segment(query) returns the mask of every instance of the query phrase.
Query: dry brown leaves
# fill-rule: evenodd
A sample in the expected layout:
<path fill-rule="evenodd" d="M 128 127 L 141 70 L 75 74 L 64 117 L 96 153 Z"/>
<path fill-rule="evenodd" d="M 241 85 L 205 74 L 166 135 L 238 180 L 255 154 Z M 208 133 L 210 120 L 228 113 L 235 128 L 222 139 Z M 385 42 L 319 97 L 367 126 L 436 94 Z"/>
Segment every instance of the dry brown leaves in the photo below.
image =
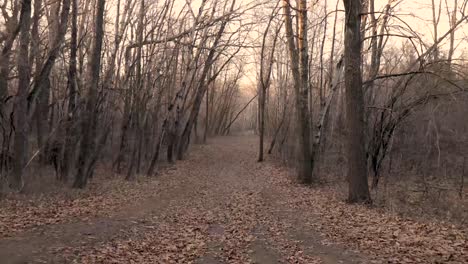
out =
<path fill-rule="evenodd" d="M 127 204 L 151 195 L 147 188 L 156 186 L 158 182 L 145 179 L 144 181 L 136 182 L 129 182 L 122 180 L 112 180 L 91 184 L 88 189 L 82 190 L 66 189 L 47 196 L 30 196 L 14 195 L 1 201 L 0 222 L 0 238 L 5 237 L 9 237 L 19 232 L 33 229 L 40 226 L 76 221 L 78 216 L 82 220 L 93 217 L 106 215 Z"/>
<path fill-rule="evenodd" d="M 117 236 L 109 242 L 105 242 L 98 246 L 78 248 L 60 248 L 60 254 L 69 255 L 68 261 L 76 263 L 204 263 L 198 261 L 210 251 L 221 263 L 256 263 L 253 259 L 252 243 L 261 239 L 265 240 L 280 253 L 278 261 L 282 263 L 297 263 L 306 264 L 321 263 L 319 257 L 304 255 L 304 250 L 299 243 L 288 238 L 285 229 L 284 223 L 275 218 L 271 212 L 271 207 L 263 201 L 260 193 L 247 189 L 242 190 L 234 189 L 229 189 L 229 184 L 225 186 L 208 184 L 210 177 L 195 176 L 200 173 L 195 170 L 185 171 L 181 169 L 181 173 L 186 173 L 185 178 L 179 178 L 180 183 L 191 187 L 193 194 L 177 198 L 171 201 L 170 210 L 141 220 L 141 224 L 128 234 Z M 258 187 L 254 182 L 252 188 Z M 212 189 L 219 186 L 219 190 Z"/>
<path fill-rule="evenodd" d="M 163 218 L 148 219 L 144 221 L 144 225 L 139 227 L 137 233 L 133 233 L 127 238 L 115 238 L 110 242 L 104 243 L 96 247 L 75 249 L 77 248 L 65 248 L 60 250 L 60 254 L 69 255 L 70 263 L 175 263 L 191 263 L 200 256 L 202 255 L 206 248 L 206 239 L 207 229 L 206 225 L 201 224 L 207 220 L 198 218 L 199 214 L 193 214 L 186 212 L 183 216 L 179 215 L 175 215 Z"/>
<path fill-rule="evenodd" d="M 468 234 L 466 229 L 442 222 L 424 222 L 403 218 L 369 207 L 358 205 L 351 205 L 344 202 L 343 195 L 337 193 L 335 188 L 309 188 L 296 185 L 289 180 L 287 176 L 288 172 L 280 168 L 276 168 L 271 183 L 277 186 L 281 186 L 285 194 L 284 200 L 285 206 L 292 207 L 304 214 L 304 218 L 309 219 L 306 223 L 318 230 L 332 241 L 341 243 L 348 247 L 362 251 L 378 260 L 387 263 L 468 263 Z"/>
<path fill-rule="evenodd" d="M 295 184 L 288 178 L 289 170 L 269 163 L 255 163 L 255 151 L 246 152 L 245 147 L 235 141 L 229 146 L 206 146 L 202 151 L 194 152 L 189 160 L 177 164 L 177 169 L 152 181 L 137 183 L 125 183 L 118 181 L 109 185 L 106 191 L 93 187 L 66 200 L 62 196 L 35 199 L 28 201 L 8 200 L 0 214 L 0 234 L 4 236 L 43 225 L 66 222 L 78 216 L 82 219 L 96 215 L 107 214 L 125 205 L 144 200 L 161 205 L 153 207 L 133 224 L 128 218 L 128 229 L 114 234 L 106 241 L 101 241 L 96 244 L 56 249 L 56 254 L 65 255 L 68 263 L 198 263 L 204 256 L 211 255 L 223 263 L 254 263 L 255 255 L 265 253 L 266 257 L 275 258 L 282 263 L 299 263 L 304 264 L 321 263 L 321 259 L 305 244 L 291 237 L 291 230 L 301 231 L 312 230 L 320 231 L 322 237 L 308 236 L 322 243 L 329 243 L 329 249 L 341 250 L 332 243 L 338 243 L 347 248 L 358 250 L 371 258 L 368 262 L 385 263 L 468 263 L 467 231 L 459 227 L 441 222 L 424 222 L 406 219 L 368 207 L 346 204 L 336 189 L 323 187 L 309 188 Z M 254 244 L 260 244 L 261 248 L 254 248 Z M 273 257 L 268 255 L 268 251 L 274 252 Z M 159 192 L 161 196 L 151 197 Z"/>

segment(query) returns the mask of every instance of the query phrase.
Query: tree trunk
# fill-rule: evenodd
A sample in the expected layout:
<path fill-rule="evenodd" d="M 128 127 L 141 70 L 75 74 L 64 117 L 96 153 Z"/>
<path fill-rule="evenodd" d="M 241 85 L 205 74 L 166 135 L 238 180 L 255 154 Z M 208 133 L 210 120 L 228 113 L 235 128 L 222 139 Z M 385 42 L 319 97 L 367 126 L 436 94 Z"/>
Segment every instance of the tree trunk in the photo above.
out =
<path fill-rule="evenodd" d="M 263 86 L 260 86 L 258 90 L 259 96 L 259 108 L 258 106 L 259 114 L 259 151 L 258 162 L 262 162 L 264 159 L 264 143 L 265 123 L 265 101 L 266 97 L 265 94 L 266 90 Z M 263 73 L 260 73 L 260 78 L 263 78 Z"/>
<path fill-rule="evenodd" d="M 18 81 L 18 89 L 15 104 L 15 110 L 14 121 L 15 125 L 14 146 L 13 177 L 11 183 L 11 187 L 17 191 L 21 191 L 24 185 L 23 176 L 27 154 L 28 154 L 28 142 L 27 101 L 30 79 L 29 51 L 31 18 L 31 0 L 23 0 L 21 3 L 21 11 L 18 59 L 17 63 L 19 80 Z"/>
<path fill-rule="evenodd" d="M 61 176 L 61 180 L 67 183 L 71 167 L 73 168 L 75 157 L 74 157 L 77 133 L 74 131 L 75 111 L 76 103 L 77 83 L 76 77 L 77 71 L 77 47 L 78 41 L 77 37 L 78 29 L 77 25 L 78 9 L 78 0 L 72 0 L 72 7 L 71 30 L 70 53 L 68 76 L 68 103 L 66 128 L 64 149 L 62 161 Z"/>
<path fill-rule="evenodd" d="M 160 149 L 162 144 L 162 142 L 165 136 L 165 125 L 167 124 L 163 124 L 163 128 L 159 137 L 156 147 L 155 152 L 151 160 L 151 162 L 149 167 L 147 171 L 147 176 L 153 176 L 155 172 L 157 162 L 159 158 Z"/>
<path fill-rule="evenodd" d="M 310 145 L 310 122 L 308 104 L 308 74 L 307 37 L 307 15 L 306 0 L 299 0 L 299 38 L 298 40 L 299 52 L 296 48 L 292 25 L 292 20 L 289 0 L 283 0 L 284 15 L 289 52 L 294 84 L 296 108 L 296 112 L 298 127 L 299 150 L 298 165 L 298 177 L 301 182 L 307 184 L 312 182 L 311 152 Z"/>
<path fill-rule="evenodd" d="M 203 138 L 203 143 L 207 144 L 207 138 L 209 127 L 209 87 L 207 87 L 205 98 L 206 102 L 205 109 L 205 122 Z"/>
<path fill-rule="evenodd" d="M 360 0 L 344 0 L 346 16 L 345 29 L 345 85 L 346 95 L 347 149 L 348 171 L 347 175 L 349 183 L 349 194 L 348 201 L 351 203 L 370 203 L 371 201 L 368 184 L 367 175 L 367 168 L 365 144 L 364 102 L 363 97 L 361 67 L 361 43 L 360 16 L 362 4 Z"/>
<path fill-rule="evenodd" d="M 104 31 L 104 18 L 105 0 L 97 0 L 95 24 L 95 36 L 88 66 L 88 74 L 89 78 L 88 83 L 88 96 L 85 109 L 83 114 L 82 127 L 83 136 L 80 149 L 77 172 L 73 186 L 76 188 L 82 188 L 86 187 L 88 176 L 93 173 L 90 170 L 92 165 L 90 158 L 95 148 L 95 144 L 97 115 L 96 111 L 97 93 L 99 81 L 101 62 L 101 54 Z"/>

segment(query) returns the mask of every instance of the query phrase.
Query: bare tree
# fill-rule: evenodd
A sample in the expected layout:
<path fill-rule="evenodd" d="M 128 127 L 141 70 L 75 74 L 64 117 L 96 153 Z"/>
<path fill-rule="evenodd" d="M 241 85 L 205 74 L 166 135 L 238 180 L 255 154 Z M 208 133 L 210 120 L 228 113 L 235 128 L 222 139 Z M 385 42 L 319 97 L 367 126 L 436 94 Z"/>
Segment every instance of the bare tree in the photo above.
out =
<path fill-rule="evenodd" d="M 286 33 L 288 43 L 291 67 L 294 82 L 295 98 L 298 132 L 299 145 L 298 168 L 298 178 L 303 183 L 312 183 L 312 173 L 310 141 L 310 121 L 308 103 L 308 59 L 307 36 L 307 8 L 306 1 L 302 0 L 298 2 L 298 33 L 297 48 L 294 37 L 290 1 L 283 0 L 283 5 Z"/>
<path fill-rule="evenodd" d="M 367 203 L 371 202 L 367 177 L 367 168 L 365 144 L 364 100 L 362 87 L 361 58 L 361 19 L 360 17 L 362 5 L 361 0 L 343 0 L 345 7 L 346 14 L 345 31 L 345 54 L 344 58 L 345 64 L 345 76 L 347 127 L 347 152 L 348 168 L 349 194 L 348 201 L 352 203 L 358 203 L 362 202 Z"/>
<path fill-rule="evenodd" d="M 13 178 L 11 182 L 11 188 L 21 191 L 24 185 L 23 176 L 26 160 L 28 153 L 28 144 L 27 99 L 28 92 L 30 81 L 30 68 L 28 59 L 29 55 L 30 36 L 31 16 L 31 0 L 24 0 L 21 4 L 19 43 L 18 62 L 18 73 L 19 77 L 18 86 L 18 90 L 15 102 L 15 115 L 14 122 L 15 126 L 14 149 L 14 155 Z"/>
<path fill-rule="evenodd" d="M 67 86 L 68 86 L 68 95 L 67 120 L 65 130 L 65 136 L 63 149 L 63 153 L 60 177 L 62 181 L 67 182 L 70 171 L 74 164 L 74 151 L 76 144 L 76 138 L 77 136 L 74 130 L 76 117 L 76 109 L 77 99 L 76 101 L 78 87 L 77 80 L 77 62 L 78 40 L 78 0 L 71 0 L 71 29 L 70 52 Z"/>
<path fill-rule="evenodd" d="M 76 188 L 84 188 L 90 175 L 90 170 L 92 165 L 90 157 L 96 149 L 94 141 L 96 136 L 96 129 L 97 115 L 96 111 L 97 99 L 101 62 L 101 53 L 104 34 L 104 16 L 105 0 L 97 0 L 96 16 L 95 20 L 94 37 L 93 45 L 90 56 L 87 73 L 89 77 L 87 88 L 87 95 L 86 106 L 82 114 L 82 124 L 81 128 L 83 134 L 80 147 L 80 151 L 78 159 L 77 170 L 73 186 Z"/>
<path fill-rule="evenodd" d="M 258 161 L 260 162 L 264 160 L 264 148 L 265 126 L 265 115 L 266 99 L 267 91 L 270 86 L 272 69 L 273 67 L 275 50 L 281 27 L 281 25 L 278 26 L 273 35 L 273 41 L 270 53 L 265 61 L 266 53 L 266 44 L 267 38 L 272 22 L 276 15 L 278 11 L 277 4 L 273 10 L 266 27 L 263 37 L 261 50 L 260 57 L 260 70 L 259 77 L 260 81 L 259 98 L 259 120 L 260 124 L 259 129 L 259 154 Z"/>

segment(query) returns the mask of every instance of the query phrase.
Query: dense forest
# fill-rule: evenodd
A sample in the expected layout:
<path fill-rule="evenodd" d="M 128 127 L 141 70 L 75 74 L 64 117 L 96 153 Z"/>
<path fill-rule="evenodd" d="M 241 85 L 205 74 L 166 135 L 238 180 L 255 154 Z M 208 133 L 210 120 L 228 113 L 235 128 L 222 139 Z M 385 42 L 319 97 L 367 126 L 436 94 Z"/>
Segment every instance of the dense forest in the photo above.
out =
<path fill-rule="evenodd" d="M 117 180 L 122 185 L 144 183 L 140 190 L 155 193 L 147 181 L 162 180 L 172 170 L 182 170 L 207 147 L 213 163 L 227 162 L 217 173 L 227 175 L 226 184 L 236 188 L 235 173 L 246 173 L 256 166 L 281 166 L 294 170 L 292 184 L 316 193 L 326 187 L 346 202 L 348 211 L 357 203 L 378 210 L 466 226 L 468 218 L 467 182 L 468 110 L 468 0 L 295 0 L 261 1 L 229 0 L 0 0 L 0 207 L 5 209 L 0 218 L 0 234 L 9 228 L 7 223 L 24 214 L 21 201 L 45 196 L 54 197 L 100 194 L 96 190 Z M 202 171 L 190 180 L 191 168 L 178 176 L 200 188 L 213 185 L 204 175 L 203 168 L 209 171 L 211 163 L 195 162 L 191 170 Z M 461 264 L 468 254 L 466 248 L 450 256 Z M 244 144 L 255 147 L 254 156 L 240 148 Z M 268 182 L 270 173 L 264 168 L 264 175 L 258 177 Z M 240 181 L 264 183 L 238 175 Z M 218 147 L 220 137 L 229 141 L 224 147 Z M 240 257 L 232 263 L 247 263 Z M 236 159 L 245 154 L 249 161 Z M 457 246 L 466 247 L 466 240 Z M 309 261 L 292 263 L 316 263 Z"/>
<path fill-rule="evenodd" d="M 466 210 L 465 189 L 465 126 L 462 120 L 468 111 L 465 92 L 467 83 L 466 56 L 466 1 L 435 1 L 417 5 L 401 1 L 356 1 L 362 4 L 320 1 L 297 3 L 296 15 L 285 1 L 274 6 L 261 34 L 262 44 L 257 68 L 258 102 L 256 122 L 251 122 L 260 136 L 259 161 L 264 159 L 264 147 L 270 155 L 276 150 L 287 163 L 297 167 L 299 181 L 306 183 L 329 181 L 347 181 L 349 188 L 349 201 L 372 202 L 370 191 L 374 191 L 378 203 L 385 203 L 390 199 L 426 201 L 432 207 L 443 206 L 442 215 L 448 209 L 459 216 Z M 420 8 L 428 17 L 403 9 L 405 5 Z M 302 14 L 300 10 L 313 10 Z M 264 139 L 270 139 L 267 145 Z"/>
<path fill-rule="evenodd" d="M 232 119 L 239 94 L 237 83 L 242 71 L 236 55 L 246 43 L 245 31 L 252 25 L 242 23 L 240 17 L 246 9 L 235 2 L 209 3 L 205 0 L 197 11 L 188 4 L 182 7 L 175 1 L 156 2 L 152 1 L 120 1 L 112 2 L 98 1 L 3 1 L 2 6 L 4 27 L 2 27 L 2 75 L 1 79 L 2 113 L 2 175 L 11 174 L 7 183 L 14 189 L 21 191 L 33 167 L 54 165 L 57 179 L 64 182 L 72 180 L 74 187 L 84 188 L 98 164 L 110 162 L 113 170 L 131 179 L 140 174 L 153 175 L 161 152 L 167 149 L 167 161 L 182 159 L 191 141 L 191 135 L 199 122 L 204 129 L 204 139 L 208 134 L 223 133 Z M 207 108 L 209 122 L 203 121 L 201 111 L 202 105 Z"/>

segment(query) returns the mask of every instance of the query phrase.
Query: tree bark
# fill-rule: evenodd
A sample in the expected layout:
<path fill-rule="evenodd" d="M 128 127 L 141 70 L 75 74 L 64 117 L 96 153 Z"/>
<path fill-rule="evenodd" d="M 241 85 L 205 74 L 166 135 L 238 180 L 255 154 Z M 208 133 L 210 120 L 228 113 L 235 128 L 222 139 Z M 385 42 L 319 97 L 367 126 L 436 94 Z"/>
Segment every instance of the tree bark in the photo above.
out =
<path fill-rule="evenodd" d="M 29 51 L 31 18 L 31 0 L 23 0 L 21 4 L 21 11 L 19 41 L 19 47 L 17 63 L 19 79 L 18 82 L 18 90 L 15 102 L 15 109 L 14 122 L 15 126 L 13 176 L 10 186 L 17 191 L 21 191 L 24 185 L 23 176 L 27 154 L 28 154 L 28 142 L 27 101 L 30 79 Z"/>
<path fill-rule="evenodd" d="M 292 23 L 292 19 L 289 0 L 283 0 L 284 15 L 287 39 L 291 64 L 290 63 L 293 76 L 295 94 L 296 110 L 296 114 L 298 126 L 299 151 L 298 162 L 298 177 L 301 182 L 307 184 L 312 182 L 311 150 L 310 147 L 310 122 L 308 104 L 308 74 L 307 37 L 307 17 L 306 0 L 299 0 L 299 37 L 298 41 L 299 51 L 296 48 L 293 31 Z"/>
<path fill-rule="evenodd" d="M 88 67 L 89 84 L 88 82 L 88 96 L 85 109 L 83 114 L 82 127 L 83 136 L 80 149 L 77 172 L 73 186 L 76 188 L 83 188 L 87 185 L 88 176 L 93 172 L 89 170 L 92 166 L 90 156 L 92 156 L 95 144 L 97 115 L 96 111 L 97 97 L 97 93 L 99 81 L 101 62 L 101 54 L 104 32 L 104 18 L 105 0 L 97 0 L 95 24 L 95 34 Z"/>
<path fill-rule="evenodd" d="M 361 43 L 360 16 L 362 4 L 360 0 L 344 0 L 346 16 L 345 29 L 345 77 L 347 128 L 347 150 L 348 170 L 347 175 L 349 183 L 349 194 L 348 201 L 351 203 L 367 203 L 371 202 L 367 177 L 367 168 L 365 144 L 364 102 L 363 97 L 361 65 Z"/>
<path fill-rule="evenodd" d="M 78 15 L 78 0 L 71 0 L 72 11 L 71 14 L 71 30 L 70 53 L 68 76 L 68 103 L 66 129 L 65 138 L 62 162 L 61 175 L 61 180 L 65 182 L 68 180 L 70 171 L 74 164 L 74 156 L 77 133 L 73 130 L 75 118 L 76 99 L 77 87 L 77 57 L 78 41 L 77 37 L 78 31 L 77 19 Z"/>

